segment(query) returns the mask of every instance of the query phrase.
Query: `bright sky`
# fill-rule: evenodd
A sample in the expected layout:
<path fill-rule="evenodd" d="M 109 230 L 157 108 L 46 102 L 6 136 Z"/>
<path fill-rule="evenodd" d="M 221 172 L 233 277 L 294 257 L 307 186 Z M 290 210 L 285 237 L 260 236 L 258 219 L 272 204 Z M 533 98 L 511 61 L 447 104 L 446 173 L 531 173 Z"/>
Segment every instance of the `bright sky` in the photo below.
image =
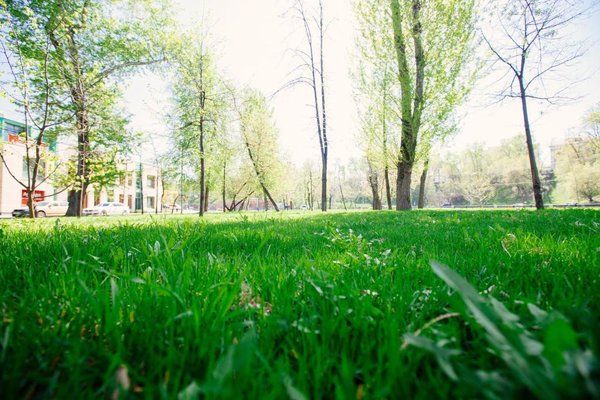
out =
<path fill-rule="evenodd" d="M 304 48 L 305 44 L 299 21 L 294 19 L 289 11 L 290 0 L 176 0 L 180 21 L 186 25 L 204 19 L 216 45 L 218 62 L 224 74 L 240 84 L 255 87 L 269 96 L 296 75 L 291 74 L 298 62 L 290 49 Z M 325 60 L 331 161 L 361 155 L 356 138 L 358 127 L 355 104 L 352 93 L 353 84 L 349 76 L 354 46 L 353 12 L 350 0 L 326 0 L 326 18 L 332 21 L 327 35 Z M 559 107 L 540 106 L 532 102 L 530 111 L 535 141 L 541 145 L 546 159 L 549 145 L 560 141 L 571 131 L 579 126 L 583 115 L 595 104 L 600 103 L 600 12 L 579 22 L 575 34 L 590 41 L 591 48 L 579 62 L 579 69 L 569 72 L 572 79 L 590 78 L 572 90 L 580 98 L 576 101 Z M 474 141 L 496 146 L 502 139 L 523 133 L 520 104 L 518 100 L 508 100 L 496 105 L 491 95 L 497 88 L 484 79 L 476 87 L 470 100 L 463 108 L 464 115 L 459 132 L 444 145 L 450 151 L 463 148 Z M 283 152 L 298 164 L 307 159 L 318 159 L 318 146 L 309 86 L 299 86 L 280 93 L 272 100 Z M 166 103 L 156 101 L 166 95 L 164 84 L 160 79 L 144 76 L 131 82 L 126 98 L 135 128 L 151 132 L 168 130 L 160 118 L 160 110 L 165 110 Z"/>
<path fill-rule="evenodd" d="M 289 11 L 291 0 L 175 0 L 180 23 L 185 26 L 204 20 L 214 43 L 219 67 L 224 75 L 241 85 L 248 85 L 270 95 L 294 77 L 293 71 L 299 62 L 290 49 L 304 48 L 305 44 L 300 24 Z M 352 82 L 349 75 L 354 47 L 352 0 L 325 0 L 326 18 L 331 21 L 325 44 L 326 58 L 325 62 L 331 161 L 342 160 L 361 154 L 356 137 L 358 129 Z M 590 77 L 571 91 L 580 99 L 567 105 L 556 107 L 539 107 L 531 102 L 534 139 L 544 148 L 563 139 L 570 131 L 577 129 L 585 112 L 600 101 L 600 11 L 578 22 L 574 35 L 589 41 L 591 49 L 578 61 L 578 69 L 568 72 L 567 78 Z M 519 100 L 505 101 L 501 104 L 491 105 L 494 101 L 490 94 L 499 88 L 490 86 L 490 81 L 483 80 L 478 83 L 469 102 L 462 108 L 464 116 L 459 132 L 444 145 L 450 151 L 461 149 L 474 141 L 492 145 L 498 144 L 502 139 L 522 133 L 522 117 Z M 279 93 L 272 101 L 279 130 L 282 150 L 288 159 L 300 164 L 307 159 L 318 160 L 318 144 L 311 101 L 311 93 L 308 86 L 299 86 Z M 164 118 L 168 111 L 168 90 L 164 77 L 144 73 L 125 82 L 126 88 L 124 105 L 131 118 L 132 129 L 154 135 L 155 141 L 143 151 L 151 155 L 154 148 L 163 149 L 169 128 Z M 7 116 L 14 115 L 2 100 L 0 105 Z M 304 0 L 310 3 L 316 0 Z"/>

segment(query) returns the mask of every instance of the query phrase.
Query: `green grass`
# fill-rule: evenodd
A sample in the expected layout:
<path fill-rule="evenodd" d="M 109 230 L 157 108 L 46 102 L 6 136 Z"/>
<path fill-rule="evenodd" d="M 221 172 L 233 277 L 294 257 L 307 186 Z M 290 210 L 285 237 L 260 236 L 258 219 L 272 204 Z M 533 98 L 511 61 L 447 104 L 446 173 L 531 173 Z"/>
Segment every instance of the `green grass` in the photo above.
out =
<path fill-rule="evenodd" d="M 574 337 L 569 346 L 594 358 L 600 346 L 600 211 L 591 210 L 546 210 L 541 212 L 523 211 L 488 211 L 364 212 L 278 216 L 274 214 L 210 215 L 201 221 L 196 217 L 139 217 L 0 222 L 0 384 L 3 398 L 89 398 L 93 397 L 196 398 L 418 398 L 493 397 L 494 393 L 517 398 L 539 392 L 514 378 L 514 365 L 503 362 L 502 352 L 489 340 L 484 322 L 461 304 L 482 304 L 493 296 L 520 320 L 499 322 L 506 329 L 523 332 L 545 344 L 546 327 L 531 314 L 529 303 L 563 318 Z M 481 293 L 484 300 L 474 300 L 452 282 L 439 279 L 430 266 L 430 259 L 449 266 Z M 452 380 L 440 361 L 440 353 L 451 348 L 457 380 Z M 553 374 L 557 391 L 573 383 Z M 587 372 L 592 383 L 598 378 L 593 359 Z M 476 371 L 485 371 L 496 378 L 488 379 Z M 529 357 L 527 363 L 546 363 Z"/>

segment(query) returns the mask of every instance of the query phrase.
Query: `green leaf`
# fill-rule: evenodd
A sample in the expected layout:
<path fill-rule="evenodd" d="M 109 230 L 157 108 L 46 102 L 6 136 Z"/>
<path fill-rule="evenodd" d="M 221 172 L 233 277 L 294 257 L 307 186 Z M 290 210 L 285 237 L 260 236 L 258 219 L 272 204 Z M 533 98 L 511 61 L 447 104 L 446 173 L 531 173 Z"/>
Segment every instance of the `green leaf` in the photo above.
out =
<path fill-rule="evenodd" d="M 289 376 L 285 376 L 283 380 L 283 383 L 285 387 L 290 400 L 306 400 L 306 397 L 302 392 L 292 385 L 292 382 Z"/>
<path fill-rule="evenodd" d="M 555 371 L 560 371 L 565 364 L 565 357 L 564 353 L 578 348 L 577 341 L 577 335 L 571 327 L 568 322 L 561 318 L 557 318 L 548 325 L 544 333 L 544 349 L 543 353 L 550 363 Z"/>
<path fill-rule="evenodd" d="M 411 335 L 404 335 L 404 338 L 409 344 L 427 351 L 431 353 L 435 356 L 438 363 L 443 370 L 452 380 L 457 381 L 458 377 L 452 365 L 450 358 L 461 353 L 461 350 L 443 348 L 433 341 L 423 337 Z"/>
<path fill-rule="evenodd" d="M 187 400 L 198 399 L 202 393 L 203 392 L 201 386 L 200 386 L 194 381 L 189 385 L 177 394 L 179 395 L 177 396 L 178 400 Z"/>

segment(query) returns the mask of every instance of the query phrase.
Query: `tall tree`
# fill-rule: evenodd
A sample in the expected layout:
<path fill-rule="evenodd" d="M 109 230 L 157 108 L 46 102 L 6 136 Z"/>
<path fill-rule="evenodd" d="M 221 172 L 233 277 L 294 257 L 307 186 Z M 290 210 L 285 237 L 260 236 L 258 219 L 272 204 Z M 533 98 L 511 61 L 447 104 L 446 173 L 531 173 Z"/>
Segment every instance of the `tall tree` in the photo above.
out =
<path fill-rule="evenodd" d="M 246 90 L 243 103 L 239 112 L 240 116 L 240 129 L 242 139 L 256 175 L 257 180 L 265 198 L 270 202 L 275 210 L 279 211 L 278 206 L 271 193 L 268 186 L 274 183 L 276 175 L 281 166 L 281 163 L 278 156 L 277 139 L 277 132 L 273 120 L 273 111 L 268 107 L 267 100 L 263 95 L 258 92 L 251 90 Z"/>
<path fill-rule="evenodd" d="M 208 40 L 203 33 L 189 32 L 180 34 L 178 40 L 174 43 L 171 51 L 175 68 L 175 83 L 173 87 L 173 93 L 176 119 L 179 127 L 176 133 L 176 140 L 179 148 L 184 148 L 187 153 L 191 155 L 193 160 L 198 160 L 198 164 L 193 167 L 199 174 L 199 215 L 203 216 L 207 205 L 207 168 L 209 149 L 209 140 L 218 140 L 216 136 L 219 118 L 221 114 L 226 112 L 225 94 L 229 94 L 221 84 L 222 80 L 217 74 L 212 55 L 208 48 Z"/>
<path fill-rule="evenodd" d="M 23 0 L 6 0 L 6 9 L 12 15 L 20 19 L 23 25 L 34 27 L 32 21 L 41 26 L 50 45 L 53 68 L 50 75 L 55 82 L 61 86 L 65 96 L 63 111 L 74 114 L 73 123 L 77 138 L 77 167 L 76 172 L 77 184 L 69 193 L 69 207 L 67 215 L 80 215 L 84 195 L 90 183 L 90 170 L 87 164 L 87 159 L 99 138 L 112 137 L 113 141 L 118 141 L 123 129 L 110 130 L 107 134 L 106 126 L 100 127 L 106 117 L 115 118 L 106 111 L 114 109 L 117 89 L 109 79 L 139 66 L 153 63 L 161 59 L 159 40 L 153 40 L 157 35 L 156 25 L 164 31 L 167 25 L 163 7 L 147 0 L 126 1 L 52 0 L 45 1 Z M 34 57 L 46 41 L 41 42 L 34 36 L 23 35 L 21 42 L 27 57 Z"/>
<path fill-rule="evenodd" d="M 401 101 L 400 106 L 402 124 L 400 150 L 397 165 L 397 195 L 396 206 L 397 210 L 412 209 L 410 200 L 412 172 L 416 159 L 420 131 L 426 114 L 431 113 L 430 117 L 435 118 L 436 109 L 432 107 L 434 97 L 439 96 L 445 100 L 439 104 L 439 112 L 449 112 L 457 104 L 452 96 L 457 92 L 461 92 L 463 87 L 467 82 L 458 78 L 470 57 L 473 44 L 476 4 L 474 0 L 436 0 L 425 2 L 418 0 L 390 0 L 391 20 L 397 62 Z"/>
<path fill-rule="evenodd" d="M 542 188 L 535 155 L 528 105 L 528 99 L 542 100 L 552 103 L 564 97 L 564 88 L 549 94 L 543 80 L 580 56 L 583 49 L 579 46 L 568 46 L 560 35 L 575 19 L 583 14 L 582 1 L 578 0 L 508 0 L 496 9 L 493 22 L 502 26 L 503 36 L 498 38 L 484 34 L 485 41 L 497 59 L 504 64 L 512 76 L 501 96 L 520 99 L 530 167 L 534 199 L 536 208 L 541 210 L 544 206 Z"/>
<path fill-rule="evenodd" d="M 317 12 L 314 18 L 309 15 L 305 8 L 303 0 L 295 0 L 295 8 L 301 20 L 306 39 L 307 51 L 299 51 L 303 64 L 302 66 L 307 68 L 309 77 L 300 79 L 301 82 L 308 83 L 312 90 L 314 111 L 321 159 L 321 211 L 327 211 L 327 189 L 328 167 L 329 144 L 327 132 L 326 94 L 324 52 L 324 40 L 326 27 L 324 21 L 324 10 L 322 0 L 318 0 Z"/>
<path fill-rule="evenodd" d="M 0 12 L 0 33 L 2 37 L 0 44 L 10 79 L 0 87 L 0 93 L 7 96 L 23 113 L 24 126 L 16 146 L 22 143 L 25 149 L 24 161 L 26 168 L 26 176 L 19 178 L 19 172 L 13 170 L 6 161 L 7 150 L 5 146 L 0 147 L 0 158 L 9 175 L 26 191 L 30 218 L 35 218 L 34 199 L 35 190 L 52 177 L 61 165 L 48 149 L 48 144 L 56 139 L 58 127 L 63 123 L 57 104 L 57 92 L 50 75 L 51 62 L 49 41 L 35 20 L 35 16 L 30 16 L 28 23 L 23 24 L 22 19 L 2 8 Z M 33 38 L 45 43 L 34 57 L 25 58 L 27 49 L 21 42 L 23 37 Z"/>
<path fill-rule="evenodd" d="M 370 165 L 374 168 L 383 170 L 383 178 L 388 209 L 392 209 L 392 193 L 390 181 L 390 170 L 393 165 L 393 155 L 396 151 L 397 145 L 394 140 L 394 136 L 399 119 L 399 114 L 396 110 L 396 106 L 399 102 L 398 96 L 399 90 L 398 83 L 394 76 L 394 65 L 393 38 L 390 31 L 386 13 L 381 2 L 369 2 L 355 1 L 355 14 L 357 18 L 358 30 L 355 41 L 359 60 L 355 68 L 354 74 L 357 107 L 361 121 L 361 135 L 366 142 L 367 157 L 370 161 Z"/>
<path fill-rule="evenodd" d="M 386 115 L 385 129 L 390 132 L 386 144 L 396 166 L 396 210 L 412 208 L 411 195 L 412 172 L 419 159 L 426 160 L 432 141 L 443 139 L 455 130 L 455 109 L 466 97 L 472 85 L 477 67 L 475 63 L 469 64 L 474 58 L 475 19 L 477 10 L 477 0 L 433 0 L 425 2 L 418 0 L 375 0 L 371 2 L 357 2 L 356 12 L 359 23 L 358 47 L 362 50 L 361 61 L 367 63 L 370 77 L 384 76 L 387 69 L 396 82 L 383 81 L 388 89 L 382 100 L 381 91 L 374 98 L 385 102 L 386 106 L 380 108 Z M 397 137 L 393 137 L 391 132 L 397 132 Z"/>

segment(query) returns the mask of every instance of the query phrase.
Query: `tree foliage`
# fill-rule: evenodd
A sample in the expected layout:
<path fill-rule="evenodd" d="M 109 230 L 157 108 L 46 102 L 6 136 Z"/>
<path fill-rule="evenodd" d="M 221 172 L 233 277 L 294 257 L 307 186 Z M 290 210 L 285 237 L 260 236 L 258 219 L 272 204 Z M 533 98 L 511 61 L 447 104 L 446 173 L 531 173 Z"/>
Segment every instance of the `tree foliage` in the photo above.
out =
<path fill-rule="evenodd" d="M 390 114 L 393 126 L 387 126 L 385 130 L 396 129 L 399 136 L 392 140 L 394 147 L 394 160 L 397 170 L 396 209 L 411 209 L 410 191 L 413 167 L 419 159 L 419 154 L 427 154 L 434 138 L 443 138 L 453 131 L 456 106 L 464 100 L 472 84 L 473 72 L 466 63 L 473 58 L 476 1 L 438 1 L 422 2 L 418 0 L 378 0 L 370 3 L 357 2 L 356 10 L 360 25 L 359 46 L 362 50 L 364 61 L 368 66 L 359 68 L 366 77 L 365 82 L 376 82 L 373 90 L 359 81 L 359 87 L 374 99 L 366 104 L 365 111 L 372 107 L 373 102 L 381 101 L 381 90 L 384 84 L 388 85 L 388 69 L 397 82 L 389 85 L 389 96 L 385 97 L 377 115 Z M 367 136 L 373 136 L 372 124 L 366 124 Z"/>

